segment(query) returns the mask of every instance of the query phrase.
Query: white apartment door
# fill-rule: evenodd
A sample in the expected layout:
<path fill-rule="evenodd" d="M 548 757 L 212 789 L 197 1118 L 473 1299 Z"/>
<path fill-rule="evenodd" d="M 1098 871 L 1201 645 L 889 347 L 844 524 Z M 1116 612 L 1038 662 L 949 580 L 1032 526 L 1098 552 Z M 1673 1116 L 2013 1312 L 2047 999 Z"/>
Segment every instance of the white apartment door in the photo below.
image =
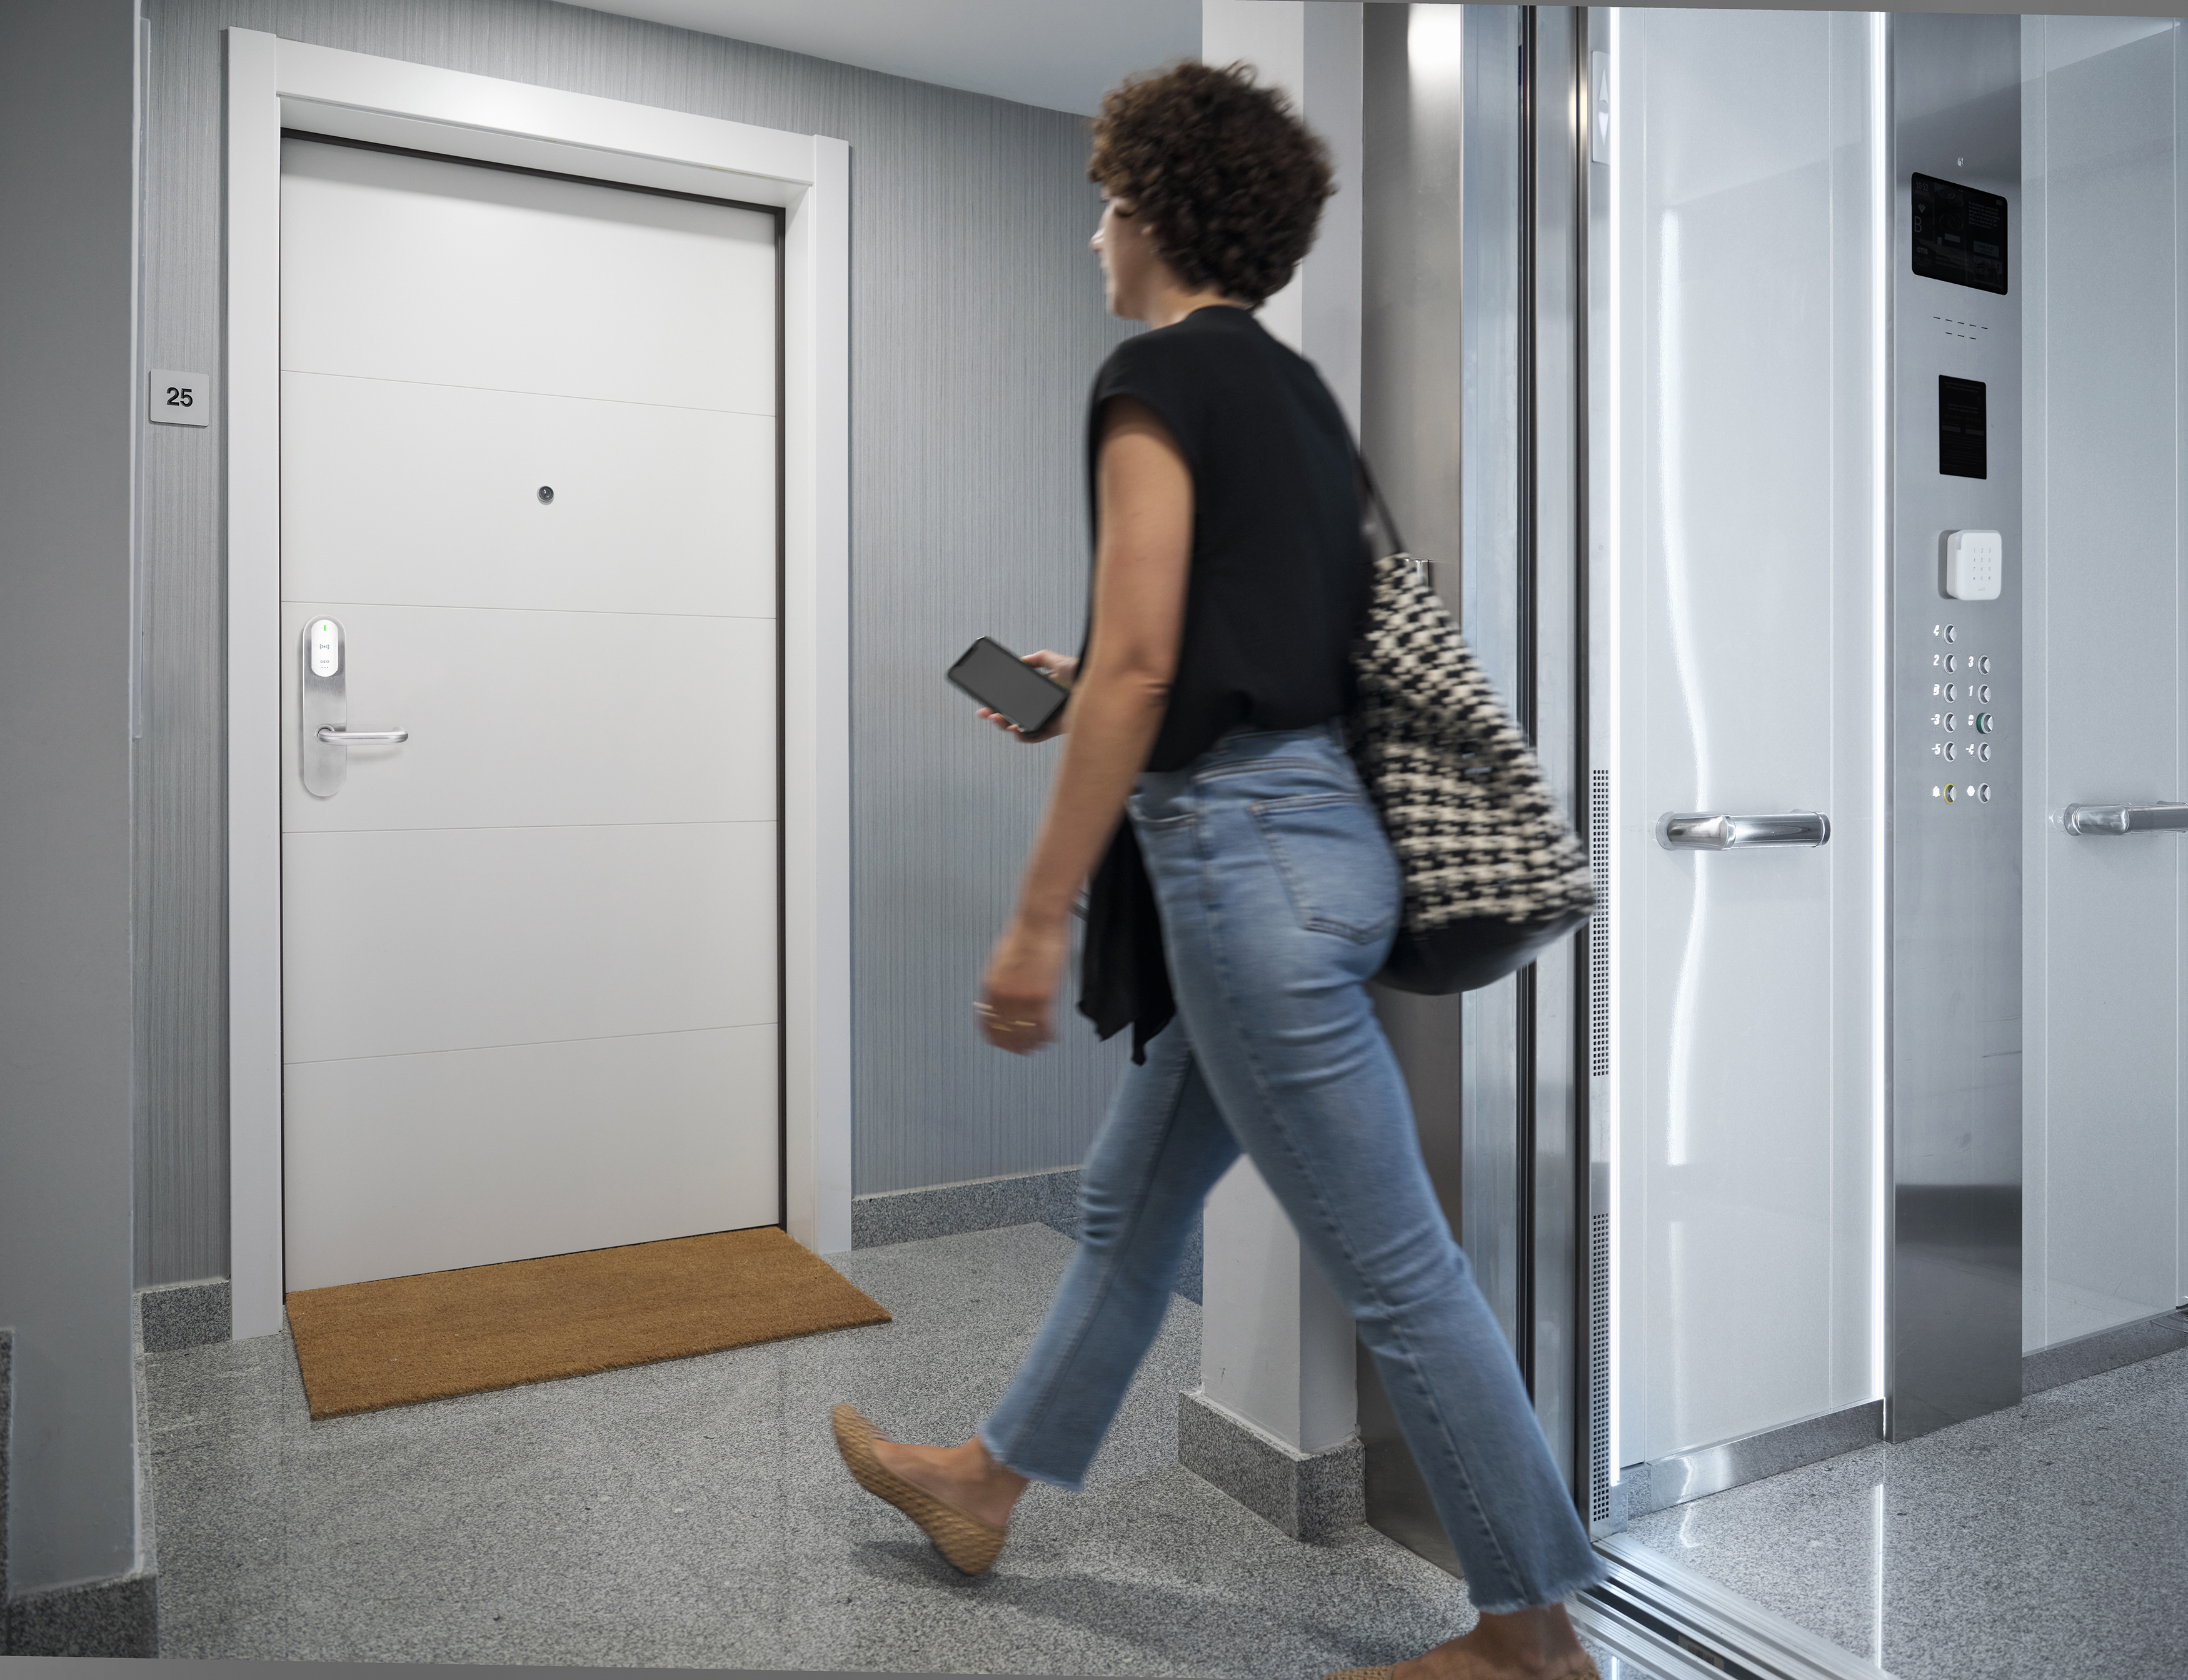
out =
<path fill-rule="evenodd" d="M 772 1223 L 779 1218 L 777 564 L 778 225 L 770 211 L 383 150 L 292 138 L 283 147 L 281 353 L 285 724 L 283 878 L 285 1288 L 301 1289 Z M 398 742 L 321 741 L 320 728 L 407 735 Z"/>

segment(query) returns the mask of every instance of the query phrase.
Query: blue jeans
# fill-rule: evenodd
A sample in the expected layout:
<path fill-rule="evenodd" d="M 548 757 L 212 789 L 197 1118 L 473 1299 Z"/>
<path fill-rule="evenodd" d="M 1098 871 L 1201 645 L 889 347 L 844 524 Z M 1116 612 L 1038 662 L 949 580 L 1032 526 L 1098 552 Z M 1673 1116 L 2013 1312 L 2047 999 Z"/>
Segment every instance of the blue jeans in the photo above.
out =
<path fill-rule="evenodd" d="M 1382 965 L 1400 910 L 1396 863 L 1334 724 L 1300 731 L 1232 734 L 1181 771 L 1142 774 L 1129 806 L 1158 901 L 1179 1013 L 1125 1076 L 1081 1172 L 1081 1242 L 1032 1349 L 978 1435 L 992 1456 L 1022 1475 L 1078 1487 L 1164 1317 L 1183 1247 L 1207 1193 L 1243 1148 L 1357 1324 L 1480 1611 L 1500 1613 L 1559 1602 L 1602 1576 L 1525 1395 L 1514 1357 L 1441 1215 L 1422 1162 L 1405 1086 L 1363 984 Z"/>

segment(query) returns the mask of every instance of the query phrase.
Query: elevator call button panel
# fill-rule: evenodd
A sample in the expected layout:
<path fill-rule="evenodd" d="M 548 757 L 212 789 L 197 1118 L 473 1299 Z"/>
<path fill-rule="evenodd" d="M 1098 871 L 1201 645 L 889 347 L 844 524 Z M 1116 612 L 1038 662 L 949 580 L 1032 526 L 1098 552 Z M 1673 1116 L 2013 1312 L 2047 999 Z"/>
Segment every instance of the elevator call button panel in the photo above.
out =
<path fill-rule="evenodd" d="M 1927 719 L 1934 736 L 1929 745 L 1929 757 L 1947 763 L 1991 764 L 1997 752 L 1991 739 L 2000 730 L 1999 713 L 1988 709 L 1959 710 L 1959 705 L 1971 702 L 1986 709 L 1993 697 L 1993 685 L 1980 679 L 1993 669 L 1993 656 L 1961 651 L 1950 646 L 1960 640 L 1960 627 L 1952 623 L 1931 626 L 1932 645 L 1945 644 L 1931 654 L 1931 712 Z M 1931 795 L 1948 804 L 1991 803 L 1991 783 L 1947 783 L 1932 786 Z M 1987 773 L 1971 768 L 1970 775 Z M 1994 536 L 1998 533 L 1953 533 Z"/>
<path fill-rule="evenodd" d="M 1900 13 L 1885 22 L 1893 247 L 1889 265 L 1887 561 L 1888 761 L 1883 825 L 1886 1001 L 1886 1189 L 1882 1236 L 1894 1284 L 1881 1311 L 1889 1385 L 1884 1431 L 1900 1442 L 2022 1399 L 2022 1345 L 2017 1313 L 1966 1310 L 1968 1301 L 2019 1302 L 2022 1254 L 1994 1237 L 2001 1186 L 2020 1186 L 2022 1080 L 2010 1057 L 2021 1050 L 2025 803 L 2021 735 L 2024 522 L 2022 307 L 2009 281 L 2022 183 L 2022 23 L 2016 17 Z M 1948 538 L 1958 533 L 1962 551 L 1948 567 Z"/>
<path fill-rule="evenodd" d="M 1911 180 L 1913 273 L 1917 275 L 2000 295 L 2007 293 L 2007 198 L 1916 172 Z"/>

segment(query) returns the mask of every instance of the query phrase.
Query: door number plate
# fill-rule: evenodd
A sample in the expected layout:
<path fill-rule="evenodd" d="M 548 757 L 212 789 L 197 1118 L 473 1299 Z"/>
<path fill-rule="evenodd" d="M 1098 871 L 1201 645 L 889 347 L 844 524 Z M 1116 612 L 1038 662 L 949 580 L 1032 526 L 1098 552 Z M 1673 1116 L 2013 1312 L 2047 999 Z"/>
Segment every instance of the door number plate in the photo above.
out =
<path fill-rule="evenodd" d="M 203 427 L 210 424 L 210 396 L 208 381 L 203 374 L 173 370 L 151 369 L 148 374 L 147 417 L 151 422 Z"/>

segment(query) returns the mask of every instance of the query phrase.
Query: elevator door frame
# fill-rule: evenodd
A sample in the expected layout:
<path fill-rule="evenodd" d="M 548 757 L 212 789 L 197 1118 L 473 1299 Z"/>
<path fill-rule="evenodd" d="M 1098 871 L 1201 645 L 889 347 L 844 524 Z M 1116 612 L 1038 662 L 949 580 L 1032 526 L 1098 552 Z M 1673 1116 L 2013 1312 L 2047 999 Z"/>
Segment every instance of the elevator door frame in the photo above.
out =
<path fill-rule="evenodd" d="M 1469 273 L 1491 245 L 1519 274 L 1520 347 L 1509 406 L 1510 454 L 1491 451 L 1518 482 L 1518 529 L 1511 543 L 1477 542 L 1470 526 L 1464 556 L 1465 631 L 1535 741 L 1546 773 L 1605 878 L 1610 813 L 1609 685 L 1590 678 L 1609 668 L 1610 624 L 1592 605 L 1608 599 L 1610 555 L 1589 525 L 1589 505 L 1606 493 L 1604 451 L 1590 449 L 1592 431 L 1607 411 L 1609 369 L 1589 346 L 1607 331 L 1608 266 L 1590 262 L 1590 249 L 1609 250 L 1608 148 L 1593 144 L 1598 72 L 1610 48 L 1609 14 L 1601 8 L 1518 8 L 1520 153 L 1516 216 L 1485 217 L 1469 200 L 1463 218 Z M 1610 1178 L 1608 959 L 1605 919 L 1599 915 L 1574 940 L 1503 987 L 1467 997 L 1463 1075 L 1470 1097 L 1458 1149 L 1461 1237 L 1513 1345 L 1549 1442 L 1593 1532 L 1608 1536 L 1624 1525 L 1611 1450 L 1614 1189 Z M 1889 1367 L 1885 1400 L 1829 1419 L 1829 1438 L 1872 1429 L 1889 1408 Z M 1725 1444 L 1733 1482 L 1762 1474 L 1762 1453 L 1747 1465 L 1736 1442 Z M 1512 1070 L 1509 1106 L 1481 1099 L 1503 1068 Z M 1889 146 L 1892 175 L 1903 174 L 1903 145 Z M 1895 275 L 1904 248 L 1901 233 L 1887 261 Z M 1897 454 L 1896 419 L 1886 420 L 1887 448 Z M 1466 144 L 1480 139 L 1469 113 Z"/>

